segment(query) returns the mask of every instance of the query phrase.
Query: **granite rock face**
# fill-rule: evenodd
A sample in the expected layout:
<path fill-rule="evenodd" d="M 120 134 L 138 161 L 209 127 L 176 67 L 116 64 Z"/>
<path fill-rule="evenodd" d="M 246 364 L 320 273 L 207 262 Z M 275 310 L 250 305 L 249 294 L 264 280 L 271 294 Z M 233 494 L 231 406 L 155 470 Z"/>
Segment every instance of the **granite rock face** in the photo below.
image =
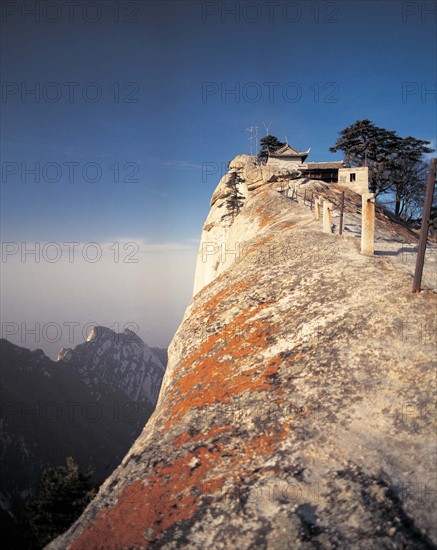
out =
<path fill-rule="evenodd" d="M 300 185 L 305 184 L 303 179 L 290 181 L 290 174 L 285 170 L 257 164 L 254 157 L 249 155 L 239 155 L 229 163 L 229 171 L 221 179 L 213 195 L 210 203 L 211 207 L 203 228 L 196 267 L 193 293 L 195 294 L 227 268 L 239 254 L 239 246 L 257 233 L 258 229 L 258 222 L 263 224 L 263 220 L 256 220 L 257 214 L 249 220 L 255 223 L 248 223 L 248 216 L 223 219 L 228 211 L 226 196 L 228 192 L 226 185 L 235 173 L 240 177 L 241 182 L 238 186 L 238 190 L 243 199 L 243 205 L 252 197 L 263 190 L 282 189 L 291 185 Z M 234 243 L 237 247 L 236 254 L 232 252 Z"/>
<path fill-rule="evenodd" d="M 220 245 L 214 256 L 212 248 L 204 263 L 214 265 L 201 282 L 169 349 L 169 361 L 155 412 L 137 441 L 78 521 L 64 534 L 49 545 L 49 549 L 128 549 L 149 548 L 236 549 L 433 548 L 437 542 L 435 515 L 436 495 L 435 379 L 437 295 L 430 291 L 411 294 L 411 278 L 385 256 L 366 257 L 359 254 L 359 242 L 352 237 L 325 234 L 309 207 L 268 189 L 247 194 L 244 207 L 227 230 L 209 239 Z M 221 242 L 235 252 L 231 259 L 221 256 Z M 356 209 L 348 193 L 347 208 Z"/>

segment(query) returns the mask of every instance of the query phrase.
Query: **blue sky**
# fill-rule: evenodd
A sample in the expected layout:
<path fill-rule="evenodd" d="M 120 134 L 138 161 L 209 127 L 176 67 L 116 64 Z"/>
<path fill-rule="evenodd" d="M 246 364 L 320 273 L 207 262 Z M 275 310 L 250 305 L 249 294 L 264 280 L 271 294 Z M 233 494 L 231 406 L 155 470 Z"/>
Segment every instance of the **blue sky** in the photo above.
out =
<path fill-rule="evenodd" d="M 190 299 L 197 243 L 213 191 L 227 162 L 238 154 L 250 152 L 247 127 L 258 126 L 260 135 L 265 133 L 263 122 L 271 123 L 270 132 L 298 148 L 312 147 L 310 161 L 342 159 L 327 152 L 342 128 L 363 117 L 401 134 L 436 141 L 436 28 L 435 3 L 388 1 L 293 2 L 111 1 L 79 2 L 73 11 L 65 2 L 56 0 L 46 9 L 43 2 L 6 2 L 2 3 L 1 204 L 3 242 L 19 243 L 19 251 L 3 259 L 3 320 L 21 323 L 99 320 L 107 324 L 137 322 L 140 334 L 150 345 L 167 345 Z M 64 252 L 59 262 L 51 263 L 43 257 L 18 259 L 24 243 L 79 242 L 79 257 L 69 262 Z M 138 243 L 138 264 L 111 261 L 113 243 Z M 84 246 L 93 241 L 107 252 L 98 264 L 80 258 Z M 36 345 L 26 337 L 22 345 L 47 349 L 52 355 L 65 336 L 59 342 Z M 39 85 L 39 96 L 25 93 Z M 36 168 L 40 181 L 27 171 Z"/>

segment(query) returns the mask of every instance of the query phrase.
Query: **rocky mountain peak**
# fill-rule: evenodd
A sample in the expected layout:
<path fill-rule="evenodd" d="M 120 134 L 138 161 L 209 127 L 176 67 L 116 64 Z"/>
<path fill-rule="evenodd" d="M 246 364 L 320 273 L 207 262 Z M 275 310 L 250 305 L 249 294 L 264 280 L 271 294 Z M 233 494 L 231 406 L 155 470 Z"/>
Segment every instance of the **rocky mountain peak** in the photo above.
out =
<path fill-rule="evenodd" d="M 56 361 L 62 361 L 67 362 L 71 360 L 73 356 L 73 350 L 70 348 L 61 348 L 60 352 L 58 353 Z"/>
<path fill-rule="evenodd" d="M 89 331 L 86 340 L 88 342 L 98 341 L 102 341 L 106 339 L 116 339 L 117 333 L 111 329 L 107 327 L 101 326 L 92 326 Z"/>
<path fill-rule="evenodd" d="M 133 401 L 146 401 L 153 408 L 156 402 L 165 368 L 161 361 L 136 333 L 127 328 L 120 334 L 107 327 L 101 326 L 95 326 L 90 329 L 86 341 L 72 349 L 62 349 L 58 355 L 58 361 L 63 361 L 76 366 L 87 384 L 94 385 L 100 380 L 120 390 Z"/>

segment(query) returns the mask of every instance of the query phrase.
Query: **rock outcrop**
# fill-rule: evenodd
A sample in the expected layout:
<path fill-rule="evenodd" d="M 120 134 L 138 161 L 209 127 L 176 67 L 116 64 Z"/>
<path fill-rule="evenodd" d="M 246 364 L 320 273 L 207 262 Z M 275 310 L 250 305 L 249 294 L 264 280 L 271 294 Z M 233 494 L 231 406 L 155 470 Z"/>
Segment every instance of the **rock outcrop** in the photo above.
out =
<path fill-rule="evenodd" d="M 245 204 L 232 223 L 222 224 L 221 189 L 216 190 L 202 238 L 195 295 L 169 348 L 169 361 L 155 412 L 124 460 L 72 528 L 49 545 L 50 549 L 74 550 L 158 548 L 223 549 L 434 548 L 437 541 L 435 516 L 436 488 L 435 390 L 437 297 L 432 291 L 411 294 L 411 277 L 387 256 L 361 257 L 357 238 L 322 233 L 321 224 L 307 205 L 291 200 L 272 189 L 283 176 L 250 191 L 246 172 Z M 310 182 L 298 182 L 320 193 L 323 185 Z M 350 194 L 346 194 L 348 213 L 357 208 Z M 230 165 L 230 170 L 248 171 L 249 158 L 243 168 Z M 201 256 L 205 243 L 212 243 L 207 256 Z M 324 191 L 336 195 L 335 185 Z M 381 216 L 381 222 L 397 228 Z"/>

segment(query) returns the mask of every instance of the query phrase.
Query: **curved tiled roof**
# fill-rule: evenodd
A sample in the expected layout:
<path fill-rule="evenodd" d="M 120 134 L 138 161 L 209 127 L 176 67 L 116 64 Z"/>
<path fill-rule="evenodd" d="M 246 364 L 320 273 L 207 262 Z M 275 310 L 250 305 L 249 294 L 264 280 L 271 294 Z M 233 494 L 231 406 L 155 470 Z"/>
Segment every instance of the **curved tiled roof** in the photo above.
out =
<path fill-rule="evenodd" d="M 332 162 L 311 162 L 307 163 L 305 167 L 302 167 L 302 169 L 314 170 L 315 169 L 337 169 L 345 167 L 342 161 L 334 161 Z"/>
<path fill-rule="evenodd" d="M 311 148 L 308 148 L 308 150 L 304 152 L 298 151 L 287 144 L 271 153 L 270 154 L 269 156 L 274 158 L 279 157 L 287 156 L 300 157 L 304 156 L 306 157 L 309 155 Z"/>

